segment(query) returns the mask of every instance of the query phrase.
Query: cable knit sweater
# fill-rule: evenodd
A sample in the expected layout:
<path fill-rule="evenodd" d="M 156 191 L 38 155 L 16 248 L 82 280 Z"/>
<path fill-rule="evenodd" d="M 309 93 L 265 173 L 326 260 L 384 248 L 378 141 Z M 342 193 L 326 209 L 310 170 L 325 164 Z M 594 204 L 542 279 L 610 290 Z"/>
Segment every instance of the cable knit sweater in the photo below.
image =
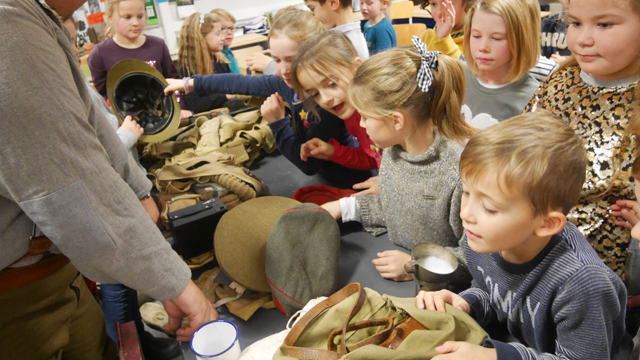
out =
<path fill-rule="evenodd" d="M 462 183 L 459 176 L 458 168 L 462 148 L 456 143 L 436 134 L 434 142 L 427 152 L 417 155 L 407 153 L 398 145 L 384 150 L 379 174 L 380 195 L 363 195 L 357 197 L 360 215 L 364 229 L 376 235 L 389 231 L 389 239 L 396 244 L 409 249 L 420 243 L 431 243 L 454 248 L 450 249 L 459 259 L 461 252 L 457 242 L 463 236 L 463 229 L 460 217 L 460 203 L 462 191 Z"/>

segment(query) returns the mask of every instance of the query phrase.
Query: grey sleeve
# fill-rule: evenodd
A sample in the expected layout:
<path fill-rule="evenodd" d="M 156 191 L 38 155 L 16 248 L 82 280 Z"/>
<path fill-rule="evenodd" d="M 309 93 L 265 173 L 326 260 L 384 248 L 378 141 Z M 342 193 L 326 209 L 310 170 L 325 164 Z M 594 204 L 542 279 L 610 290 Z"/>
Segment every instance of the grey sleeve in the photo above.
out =
<path fill-rule="evenodd" d="M 263 71 L 263 75 L 277 75 L 276 72 L 275 61 L 272 60 L 265 68 Z"/>
<path fill-rule="evenodd" d="M 377 236 L 386 233 L 386 224 L 384 218 L 384 213 L 379 195 L 361 195 L 356 197 L 359 210 L 359 214 L 362 221 L 363 228 L 367 231 Z"/>
<path fill-rule="evenodd" d="M 81 72 L 65 33 L 33 2 L 11 1 L 0 12 L 0 38 L 3 44 L 0 50 L 0 107 L 4 119 L 0 122 L 0 164 L 0 195 L 17 204 L 73 263 L 86 276 L 101 283 L 120 282 L 160 300 L 171 300 L 184 290 L 191 276 L 187 266 L 171 249 L 145 211 L 136 195 L 149 190 L 149 184 L 103 115 L 93 106 Z"/>
<path fill-rule="evenodd" d="M 126 129 L 118 129 L 116 132 L 125 148 L 130 149 L 137 141 L 138 140 L 134 134 L 130 131 Z"/>

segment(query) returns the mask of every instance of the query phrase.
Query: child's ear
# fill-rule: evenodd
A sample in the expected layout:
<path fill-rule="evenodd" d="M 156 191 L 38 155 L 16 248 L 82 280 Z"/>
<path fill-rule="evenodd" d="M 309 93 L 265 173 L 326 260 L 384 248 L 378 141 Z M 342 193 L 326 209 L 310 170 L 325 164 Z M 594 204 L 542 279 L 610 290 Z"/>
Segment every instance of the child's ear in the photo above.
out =
<path fill-rule="evenodd" d="M 394 124 L 394 128 L 397 132 L 401 130 L 405 127 L 406 121 L 405 116 L 401 113 L 403 112 L 396 111 L 392 112 L 391 117 L 393 120 Z"/>
<path fill-rule="evenodd" d="M 327 2 L 329 3 L 330 7 L 331 10 L 335 12 L 339 12 L 337 11 L 339 10 L 341 5 L 340 0 L 328 0 Z"/>
<path fill-rule="evenodd" d="M 552 211 L 543 217 L 543 221 L 541 225 L 537 228 L 536 228 L 535 232 L 538 237 L 545 237 L 552 236 L 560 232 L 565 226 L 567 222 L 566 216 L 562 212 L 558 211 Z"/>
<path fill-rule="evenodd" d="M 356 57 L 353 62 L 353 64 L 356 69 L 361 65 L 362 65 L 363 61 L 360 57 Z"/>

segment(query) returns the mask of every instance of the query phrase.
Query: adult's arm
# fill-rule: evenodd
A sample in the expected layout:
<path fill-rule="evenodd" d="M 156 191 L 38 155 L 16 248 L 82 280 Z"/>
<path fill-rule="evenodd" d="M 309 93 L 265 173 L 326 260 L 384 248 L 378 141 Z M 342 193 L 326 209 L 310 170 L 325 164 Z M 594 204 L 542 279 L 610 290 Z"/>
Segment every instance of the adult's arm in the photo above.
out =
<path fill-rule="evenodd" d="M 101 282 L 119 282 L 162 300 L 174 299 L 185 290 L 190 278 L 190 270 L 171 249 L 145 211 L 136 195 L 146 191 L 148 184 L 109 123 L 92 103 L 83 78 L 66 35 L 34 2 L 7 1 L 0 8 L 0 35 L 3 45 L 0 49 L 0 109 L 4 117 L 0 124 L 0 164 L 0 195 L 19 206 L 24 212 L 16 217 L 29 216 L 84 275 Z"/>

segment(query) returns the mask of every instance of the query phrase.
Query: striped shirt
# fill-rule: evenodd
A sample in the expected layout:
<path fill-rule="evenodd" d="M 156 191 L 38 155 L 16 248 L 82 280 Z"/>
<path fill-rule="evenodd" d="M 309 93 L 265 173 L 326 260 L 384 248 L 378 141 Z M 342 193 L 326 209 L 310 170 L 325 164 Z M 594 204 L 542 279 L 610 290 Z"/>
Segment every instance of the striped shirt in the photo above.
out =
<path fill-rule="evenodd" d="M 560 233 L 552 237 L 548 245 L 532 260 L 523 264 L 514 264 L 503 260 L 499 253 L 477 254 L 469 248 L 466 237 L 464 241 L 465 255 L 468 267 L 474 279 L 471 288 L 459 294 L 470 303 L 475 319 L 484 327 L 496 321 L 507 326 L 510 334 L 518 339 L 519 343 L 508 343 L 487 339 L 482 346 L 496 348 L 498 359 L 598 359 L 628 359 L 633 346 L 631 337 L 625 331 L 626 290 L 624 284 L 601 260 L 579 230 L 569 222 Z"/>

